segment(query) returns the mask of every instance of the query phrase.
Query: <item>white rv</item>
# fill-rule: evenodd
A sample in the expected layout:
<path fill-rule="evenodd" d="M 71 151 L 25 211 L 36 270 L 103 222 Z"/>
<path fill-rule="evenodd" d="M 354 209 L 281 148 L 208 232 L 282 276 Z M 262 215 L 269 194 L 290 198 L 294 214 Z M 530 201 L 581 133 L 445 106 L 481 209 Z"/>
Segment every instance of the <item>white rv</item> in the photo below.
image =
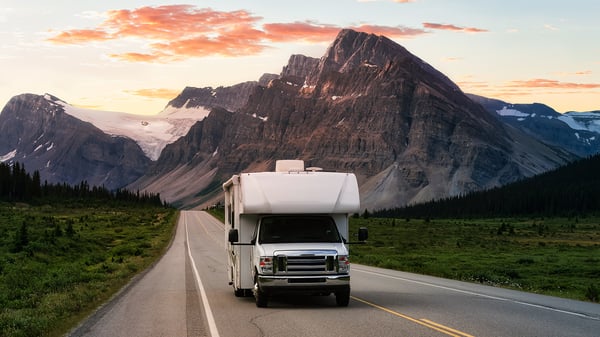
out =
<path fill-rule="evenodd" d="M 225 219 L 228 261 L 228 277 L 236 296 L 254 295 L 257 307 L 266 307 L 270 296 L 284 293 L 297 292 L 326 295 L 334 293 L 337 305 L 347 307 L 350 296 L 350 268 L 348 247 L 350 243 L 348 218 L 351 214 L 359 212 L 360 206 L 358 187 L 355 175 L 350 173 L 324 172 L 317 168 L 304 169 L 304 162 L 300 160 L 277 161 L 275 172 L 242 173 L 234 176 L 223 184 L 225 200 Z M 368 232 L 362 227 L 357 234 L 359 242 L 366 240 Z"/>

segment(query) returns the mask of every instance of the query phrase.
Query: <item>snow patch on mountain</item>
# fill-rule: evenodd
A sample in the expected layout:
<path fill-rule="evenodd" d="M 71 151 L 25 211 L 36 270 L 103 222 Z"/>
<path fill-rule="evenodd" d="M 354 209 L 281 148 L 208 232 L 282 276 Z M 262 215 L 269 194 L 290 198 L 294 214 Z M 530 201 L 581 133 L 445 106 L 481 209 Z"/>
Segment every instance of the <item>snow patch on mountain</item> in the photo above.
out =
<path fill-rule="evenodd" d="M 584 129 L 593 132 L 600 133 L 600 113 L 594 112 L 569 112 L 562 115 L 566 118 L 571 118 L 576 124 Z"/>
<path fill-rule="evenodd" d="M 591 131 L 584 125 L 575 120 L 573 117 L 569 116 L 563 116 L 565 115 L 558 117 L 559 120 L 567 124 L 571 129 L 576 130 L 584 130 Z"/>
<path fill-rule="evenodd" d="M 588 112 L 568 112 L 560 115 L 557 119 L 568 125 L 571 129 L 575 130 L 588 131 L 596 133 L 600 133 L 600 113 Z M 555 117 L 543 115 L 538 116 L 534 113 L 530 114 L 505 106 L 500 110 L 495 111 L 497 114 L 504 117 L 517 117 L 519 121 L 523 121 L 527 118 L 533 118 L 538 117 L 552 119 Z M 579 138 L 578 133 L 575 137 Z"/>
<path fill-rule="evenodd" d="M 0 162 L 4 162 L 8 161 L 12 159 L 16 156 L 17 152 L 17 150 L 16 149 L 11 151 L 6 154 L 2 155 L 0 155 Z"/>
<path fill-rule="evenodd" d="M 501 110 L 497 110 L 497 114 L 501 116 L 523 117 L 529 117 L 530 115 L 526 113 L 524 113 L 520 111 L 515 109 L 511 109 L 505 106 Z"/>
<path fill-rule="evenodd" d="M 137 142 L 146 155 L 152 160 L 156 160 L 165 146 L 175 141 L 186 134 L 193 124 L 204 119 L 209 114 L 208 110 L 202 107 L 188 108 L 176 108 L 169 106 L 157 115 L 139 115 L 120 112 L 95 110 L 75 107 L 62 101 L 53 99 L 49 94 L 44 97 L 55 104 L 61 105 L 66 113 L 83 121 L 88 122 L 110 135 L 128 137 Z"/>

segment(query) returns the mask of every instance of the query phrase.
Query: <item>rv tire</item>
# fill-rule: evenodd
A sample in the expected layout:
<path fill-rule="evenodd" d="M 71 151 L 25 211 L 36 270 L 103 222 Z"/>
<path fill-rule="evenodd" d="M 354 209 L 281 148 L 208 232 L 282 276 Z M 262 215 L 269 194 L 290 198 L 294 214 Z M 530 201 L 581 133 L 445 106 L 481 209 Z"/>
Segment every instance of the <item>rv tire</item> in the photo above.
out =
<path fill-rule="evenodd" d="M 259 286 L 257 280 L 255 280 L 255 284 L 254 286 L 253 293 L 255 298 L 256 306 L 260 308 L 264 308 L 267 307 L 268 303 L 268 299 L 267 294 L 262 291 Z"/>
<path fill-rule="evenodd" d="M 350 290 L 348 289 L 349 290 L 338 291 L 340 292 L 335 292 L 336 302 L 337 306 L 344 307 L 348 306 L 350 298 Z"/>

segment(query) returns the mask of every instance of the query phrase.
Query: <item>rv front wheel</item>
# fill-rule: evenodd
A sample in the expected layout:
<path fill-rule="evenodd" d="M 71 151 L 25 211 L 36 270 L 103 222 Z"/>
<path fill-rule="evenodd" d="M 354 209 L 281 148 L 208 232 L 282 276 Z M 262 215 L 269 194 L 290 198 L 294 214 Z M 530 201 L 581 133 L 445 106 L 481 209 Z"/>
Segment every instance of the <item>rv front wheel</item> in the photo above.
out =
<path fill-rule="evenodd" d="M 255 284 L 253 290 L 253 294 L 255 298 L 256 304 L 256 306 L 262 308 L 267 307 L 268 303 L 268 298 L 267 296 L 260 288 L 257 280 L 255 280 Z"/>
<path fill-rule="evenodd" d="M 337 306 L 344 307 L 348 306 L 350 298 L 350 290 L 348 289 L 349 290 L 338 291 L 340 292 L 335 292 L 336 302 Z"/>

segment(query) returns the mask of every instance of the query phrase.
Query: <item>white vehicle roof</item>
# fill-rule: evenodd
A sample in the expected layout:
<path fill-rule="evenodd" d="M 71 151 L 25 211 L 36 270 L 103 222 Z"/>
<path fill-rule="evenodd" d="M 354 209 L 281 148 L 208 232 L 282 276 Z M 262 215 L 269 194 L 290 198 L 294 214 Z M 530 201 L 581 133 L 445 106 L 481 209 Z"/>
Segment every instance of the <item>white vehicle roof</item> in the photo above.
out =
<path fill-rule="evenodd" d="M 323 172 L 315 172 L 303 171 L 301 172 L 270 172 L 244 173 L 240 174 L 241 202 L 240 212 L 253 214 L 276 213 L 320 213 L 324 214 L 345 213 L 356 213 L 360 211 L 360 205 L 358 185 L 355 175 L 351 173 Z"/>

